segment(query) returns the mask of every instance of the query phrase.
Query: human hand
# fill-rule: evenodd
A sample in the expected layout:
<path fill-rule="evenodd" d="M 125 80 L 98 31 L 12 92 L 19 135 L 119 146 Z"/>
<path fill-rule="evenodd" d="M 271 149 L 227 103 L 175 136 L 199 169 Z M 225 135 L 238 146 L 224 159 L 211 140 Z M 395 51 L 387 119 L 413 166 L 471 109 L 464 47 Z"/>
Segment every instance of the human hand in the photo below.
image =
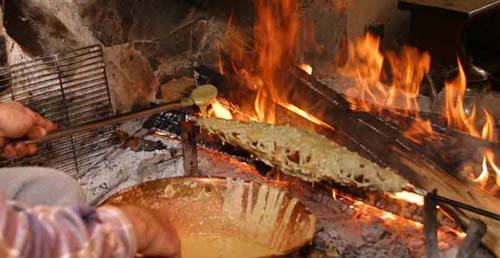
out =
<path fill-rule="evenodd" d="M 52 131 L 56 130 L 57 126 L 53 123 L 45 119 L 40 115 L 25 107 L 21 104 L 16 102 L 9 102 L 7 103 L 0 103 L 0 145 L 3 149 L 0 154 L 4 158 L 10 159 L 27 155 L 31 155 L 37 152 L 37 146 L 34 144 L 26 144 L 22 142 L 14 144 L 8 144 L 6 139 L 16 139 L 26 136 L 30 139 L 37 139 L 43 137 Z"/>
<path fill-rule="evenodd" d="M 138 252 L 148 257 L 180 258 L 180 241 L 177 232 L 172 224 L 168 220 L 168 216 L 162 216 L 162 212 L 157 212 L 141 207 L 128 205 L 126 206 L 119 207 L 133 225 L 135 236 L 137 240 Z"/>

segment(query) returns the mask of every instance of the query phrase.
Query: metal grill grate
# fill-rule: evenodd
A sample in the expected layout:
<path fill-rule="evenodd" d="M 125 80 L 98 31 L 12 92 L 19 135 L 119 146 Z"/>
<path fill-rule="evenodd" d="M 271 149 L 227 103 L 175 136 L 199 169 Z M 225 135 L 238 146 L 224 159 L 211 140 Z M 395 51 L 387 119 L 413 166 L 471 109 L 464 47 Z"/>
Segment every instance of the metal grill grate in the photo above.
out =
<path fill-rule="evenodd" d="M 56 123 L 60 128 L 64 128 L 114 116 L 107 81 L 103 51 L 101 47 L 97 45 L 83 48 L 68 52 L 41 58 L 0 69 L 0 87 L 7 88 L 0 97 L 0 101 L 18 101 Z M 40 151 L 37 155 L 13 160 L 0 160 L 0 166 L 38 165 L 56 168 L 64 171 L 74 176 L 78 176 L 78 171 L 85 170 L 95 157 L 103 153 L 112 144 L 114 127 L 108 127 L 89 132 L 79 134 L 59 140 L 46 143 L 39 146 Z"/>

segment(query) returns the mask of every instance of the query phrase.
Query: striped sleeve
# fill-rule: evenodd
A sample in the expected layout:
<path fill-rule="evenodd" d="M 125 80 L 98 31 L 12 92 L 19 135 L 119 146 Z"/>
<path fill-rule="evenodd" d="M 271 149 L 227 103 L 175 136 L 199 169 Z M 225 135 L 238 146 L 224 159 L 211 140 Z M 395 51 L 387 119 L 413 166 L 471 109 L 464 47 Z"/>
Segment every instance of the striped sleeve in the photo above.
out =
<path fill-rule="evenodd" d="M 43 206 L 27 207 L 15 202 L 7 201 L 0 191 L 0 257 L 27 257 L 34 258 L 57 257 L 119 258 L 126 257 L 133 257 L 136 252 L 136 242 L 132 226 L 126 217 L 119 209 L 112 207 L 104 207 L 96 209 L 87 206 L 71 207 L 55 207 Z"/>

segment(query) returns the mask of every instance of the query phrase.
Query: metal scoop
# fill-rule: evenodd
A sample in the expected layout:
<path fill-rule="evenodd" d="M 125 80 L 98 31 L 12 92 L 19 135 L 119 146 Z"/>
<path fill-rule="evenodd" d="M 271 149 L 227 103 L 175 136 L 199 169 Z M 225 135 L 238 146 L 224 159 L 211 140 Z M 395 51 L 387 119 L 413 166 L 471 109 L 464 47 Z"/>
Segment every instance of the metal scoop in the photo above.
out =
<path fill-rule="evenodd" d="M 191 92 L 190 96 L 177 101 L 166 103 L 156 107 L 141 111 L 128 113 L 110 118 L 87 123 L 72 127 L 53 133 L 41 138 L 33 140 L 25 141 L 25 143 L 32 143 L 37 144 L 74 135 L 75 134 L 105 127 L 111 125 L 127 121 L 128 120 L 146 117 L 154 114 L 172 110 L 176 110 L 196 105 L 202 108 L 207 105 L 216 98 L 218 92 L 216 87 L 212 85 L 207 84 L 196 88 Z"/>

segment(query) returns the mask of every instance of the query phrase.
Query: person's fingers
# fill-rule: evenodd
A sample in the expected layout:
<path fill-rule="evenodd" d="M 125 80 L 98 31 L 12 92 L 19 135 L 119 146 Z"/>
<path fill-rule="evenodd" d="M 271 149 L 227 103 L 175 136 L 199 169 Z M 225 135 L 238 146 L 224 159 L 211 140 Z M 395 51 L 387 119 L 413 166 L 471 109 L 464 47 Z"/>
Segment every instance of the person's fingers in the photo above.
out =
<path fill-rule="evenodd" d="M 43 137 L 47 135 L 48 134 L 48 130 L 42 127 L 36 126 L 32 128 L 31 128 L 27 135 L 29 139 L 38 139 Z"/>
<path fill-rule="evenodd" d="M 3 151 L 0 156 L 6 159 L 13 159 L 17 157 L 17 154 L 15 149 L 13 145 L 12 144 L 8 144 L 4 146 Z"/>
<path fill-rule="evenodd" d="M 28 153 L 28 145 L 23 142 L 19 142 L 15 144 L 14 148 L 16 153 L 16 157 L 23 157 L 27 155 Z"/>
<path fill-rule="evenodd" d="M 50 132 L 54 131 L 58 129 L 58 126 L 54 123 L 51 121 L 47 120 L 47 123 L 45 129 L 47 129 L 48 132 Z"/>
<path fill-rule="evenodd" d="M 20 138 L 24 136 L 33 126 L 34 122 L 31 115 L 25 111 L 28 110 L 18 103 L 13 102 L 11 103 L 0 103 L 0 136 L 11 138 Z"/>
<path fill-rule="evenodd" d="M 166 257 L 175 258 L 180 257 L 180 241 L 177 233 L 174 227 L 170 223 L 166 223 L 160 222 L 161 226 L 158 229 L 158 237 L 154 239 L 153 243 L 148 247 L 148 253 L 151 255 L 162 255 Z"/>
<path fill-rule="evenodd" d="M 38 150 L 37 146 L 34 144 L 27 144 L 23 142 L 18 142 L 20 143 L 12 144 L 6 144 L 3 148 L 2 152 L 0 156 L 6 159 L 11 159 L 23 157 L 27 155 L 31 155 L 36 153 Z"/>
<path fill-rule="evenodd" d="M 177 233 L 173 227 L 166 224 L 162 223 L 161 219 L 158 214 L 154 211 L 140 207 L 134 206 L 123 206 L 121 209 L 129 219 L 133 226 L 138 242 L 138 251 L 146 256 L 158 257 L 175 258 L 180 257 L 180 242 Z"/>
<path fill-rule="evenodd" d="M 34 124 L 39 127 L 41 127 L 45 129 L 49 132 L 55 131 L 57 128 L 57 126 L 52 122 L 44 118 L 40 115 L 39 114 L 28 109 L 29 110 L 31 115 L 33 118 Z"/>
<path fill-rule="evenodd" d="M 28 144 L 27 147 L 28 151 L 28 155 L 33 155 L 37 153 L 38 152 L 38 148 L 36 144 Z"/>

